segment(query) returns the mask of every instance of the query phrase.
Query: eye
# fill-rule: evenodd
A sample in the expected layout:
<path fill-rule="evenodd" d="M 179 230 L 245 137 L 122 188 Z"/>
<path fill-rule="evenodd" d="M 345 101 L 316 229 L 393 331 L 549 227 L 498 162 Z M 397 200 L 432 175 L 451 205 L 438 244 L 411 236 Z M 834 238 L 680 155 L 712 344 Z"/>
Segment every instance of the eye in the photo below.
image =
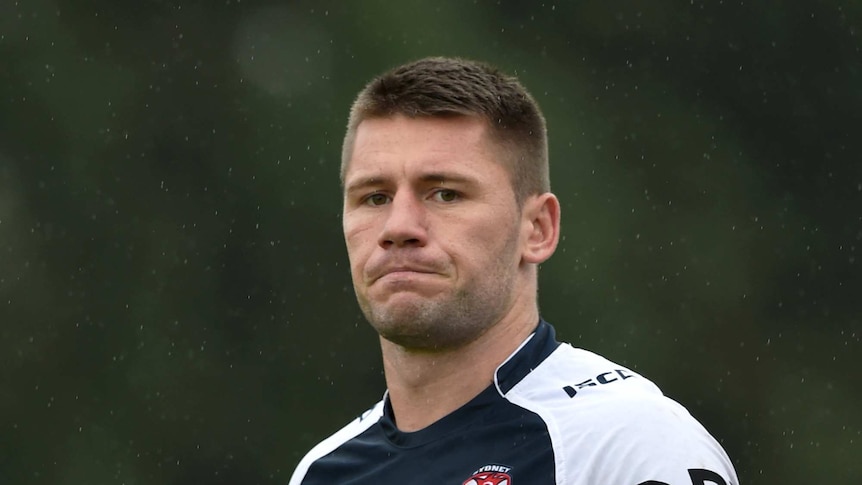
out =
<path fill-rule="evenodd" d="M 365 198 L 364 203 L 371 206 L 378 206 L 386 204 L 389 200 L 388 196 L 382 193 L 373 193 Z"/>
<path fill-rule="evenodd" d="M 452 202 L 458 199 L 460 194 L 456 191 L 449 189 L 438 189 L 433 194 L 433 198 L 438 201 L 443 202 Z"/>

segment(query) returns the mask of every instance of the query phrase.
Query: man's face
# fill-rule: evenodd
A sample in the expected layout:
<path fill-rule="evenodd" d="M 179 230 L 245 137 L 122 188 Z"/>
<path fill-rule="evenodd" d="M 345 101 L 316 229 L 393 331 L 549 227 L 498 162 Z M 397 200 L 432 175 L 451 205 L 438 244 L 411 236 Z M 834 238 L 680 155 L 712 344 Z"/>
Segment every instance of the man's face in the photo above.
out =
<path fill-rule="evenodd" d="M 506 167 L 495 159 L 496 151 L 486 135 L 485 121 L 470 117 L 444 118 L 411 118 L 399 116 L 365 120 L 359 125 L 345 178 L 343 226 L 357 300 L 367 319 L 383 338 L 410 349 L 453 349 L 473 341 L 511 309 L 516 291 L 523 286 L 521 252 L 526 231 Z"/>

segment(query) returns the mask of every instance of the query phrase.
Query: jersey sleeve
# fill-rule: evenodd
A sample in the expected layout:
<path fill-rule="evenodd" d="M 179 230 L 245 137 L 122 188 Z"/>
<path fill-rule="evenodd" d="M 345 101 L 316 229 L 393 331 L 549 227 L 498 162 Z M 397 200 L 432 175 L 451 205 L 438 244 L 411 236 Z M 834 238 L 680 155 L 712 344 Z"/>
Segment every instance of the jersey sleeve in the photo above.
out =
<path fill-rule="evenodd" d="M 510 401 L 539 415 L 545 423 L 554 453 L 556 484 L 574 485 L 739 485 L 735 471 L 727 455 L 719 444 L 683 406 L 663 395 L 656 385 L 641 375 L 590 352 L 563 344 L 505 395 Z"/>
<path fill-rule="evenodd" d="M 585 454 L 589 456 L 569 456 L 567 470 L 572 476 L 570 481 L 564 480 L 559 483 L 638 485 L 740 485 L 732 464 L 720 445 L 684 407 L 663 396 L 634 395 L 603 402 L 599 400 L 592 404 L 597 407 L 591 414 L 598 422 L 588 433 L 595 436 L 580 437 L 581 443 L 571 447 L 562 444 L 561 450 L 577 455 Z M 586 445 L 592 440 L 593 446 Z"/>

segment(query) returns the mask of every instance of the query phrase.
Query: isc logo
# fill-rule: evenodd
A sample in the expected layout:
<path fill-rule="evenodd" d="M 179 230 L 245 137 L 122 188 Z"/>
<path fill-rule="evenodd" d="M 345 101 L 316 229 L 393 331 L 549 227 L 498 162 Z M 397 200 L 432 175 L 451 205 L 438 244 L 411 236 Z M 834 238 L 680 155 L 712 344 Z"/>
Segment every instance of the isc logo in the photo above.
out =
<path fill-rule="evenodd" d="M 634 376 L 621 369 L 618 369 L 602 373 L 593 378 L 588 379 L 572 386 L 566 386 L 562 389 L 568 394 L 570 398 L 574 398 L 578 391 L 584 388 L 593 386 L 604 385 L 634 377 Z"/>

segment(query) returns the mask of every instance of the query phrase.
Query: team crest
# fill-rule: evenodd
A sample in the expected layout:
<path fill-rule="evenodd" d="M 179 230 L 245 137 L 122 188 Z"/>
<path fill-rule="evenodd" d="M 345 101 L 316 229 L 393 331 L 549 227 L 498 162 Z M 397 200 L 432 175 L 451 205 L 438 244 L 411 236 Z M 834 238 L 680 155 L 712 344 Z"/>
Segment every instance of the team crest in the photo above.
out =
<path fill-rule="evenodd" d="M 464 481 L 462 485 L 513 485 L 512 478 L 508 473 L 512 468 L 499 465 L 486 465 L 477 470 L 471 477 Z"/>

